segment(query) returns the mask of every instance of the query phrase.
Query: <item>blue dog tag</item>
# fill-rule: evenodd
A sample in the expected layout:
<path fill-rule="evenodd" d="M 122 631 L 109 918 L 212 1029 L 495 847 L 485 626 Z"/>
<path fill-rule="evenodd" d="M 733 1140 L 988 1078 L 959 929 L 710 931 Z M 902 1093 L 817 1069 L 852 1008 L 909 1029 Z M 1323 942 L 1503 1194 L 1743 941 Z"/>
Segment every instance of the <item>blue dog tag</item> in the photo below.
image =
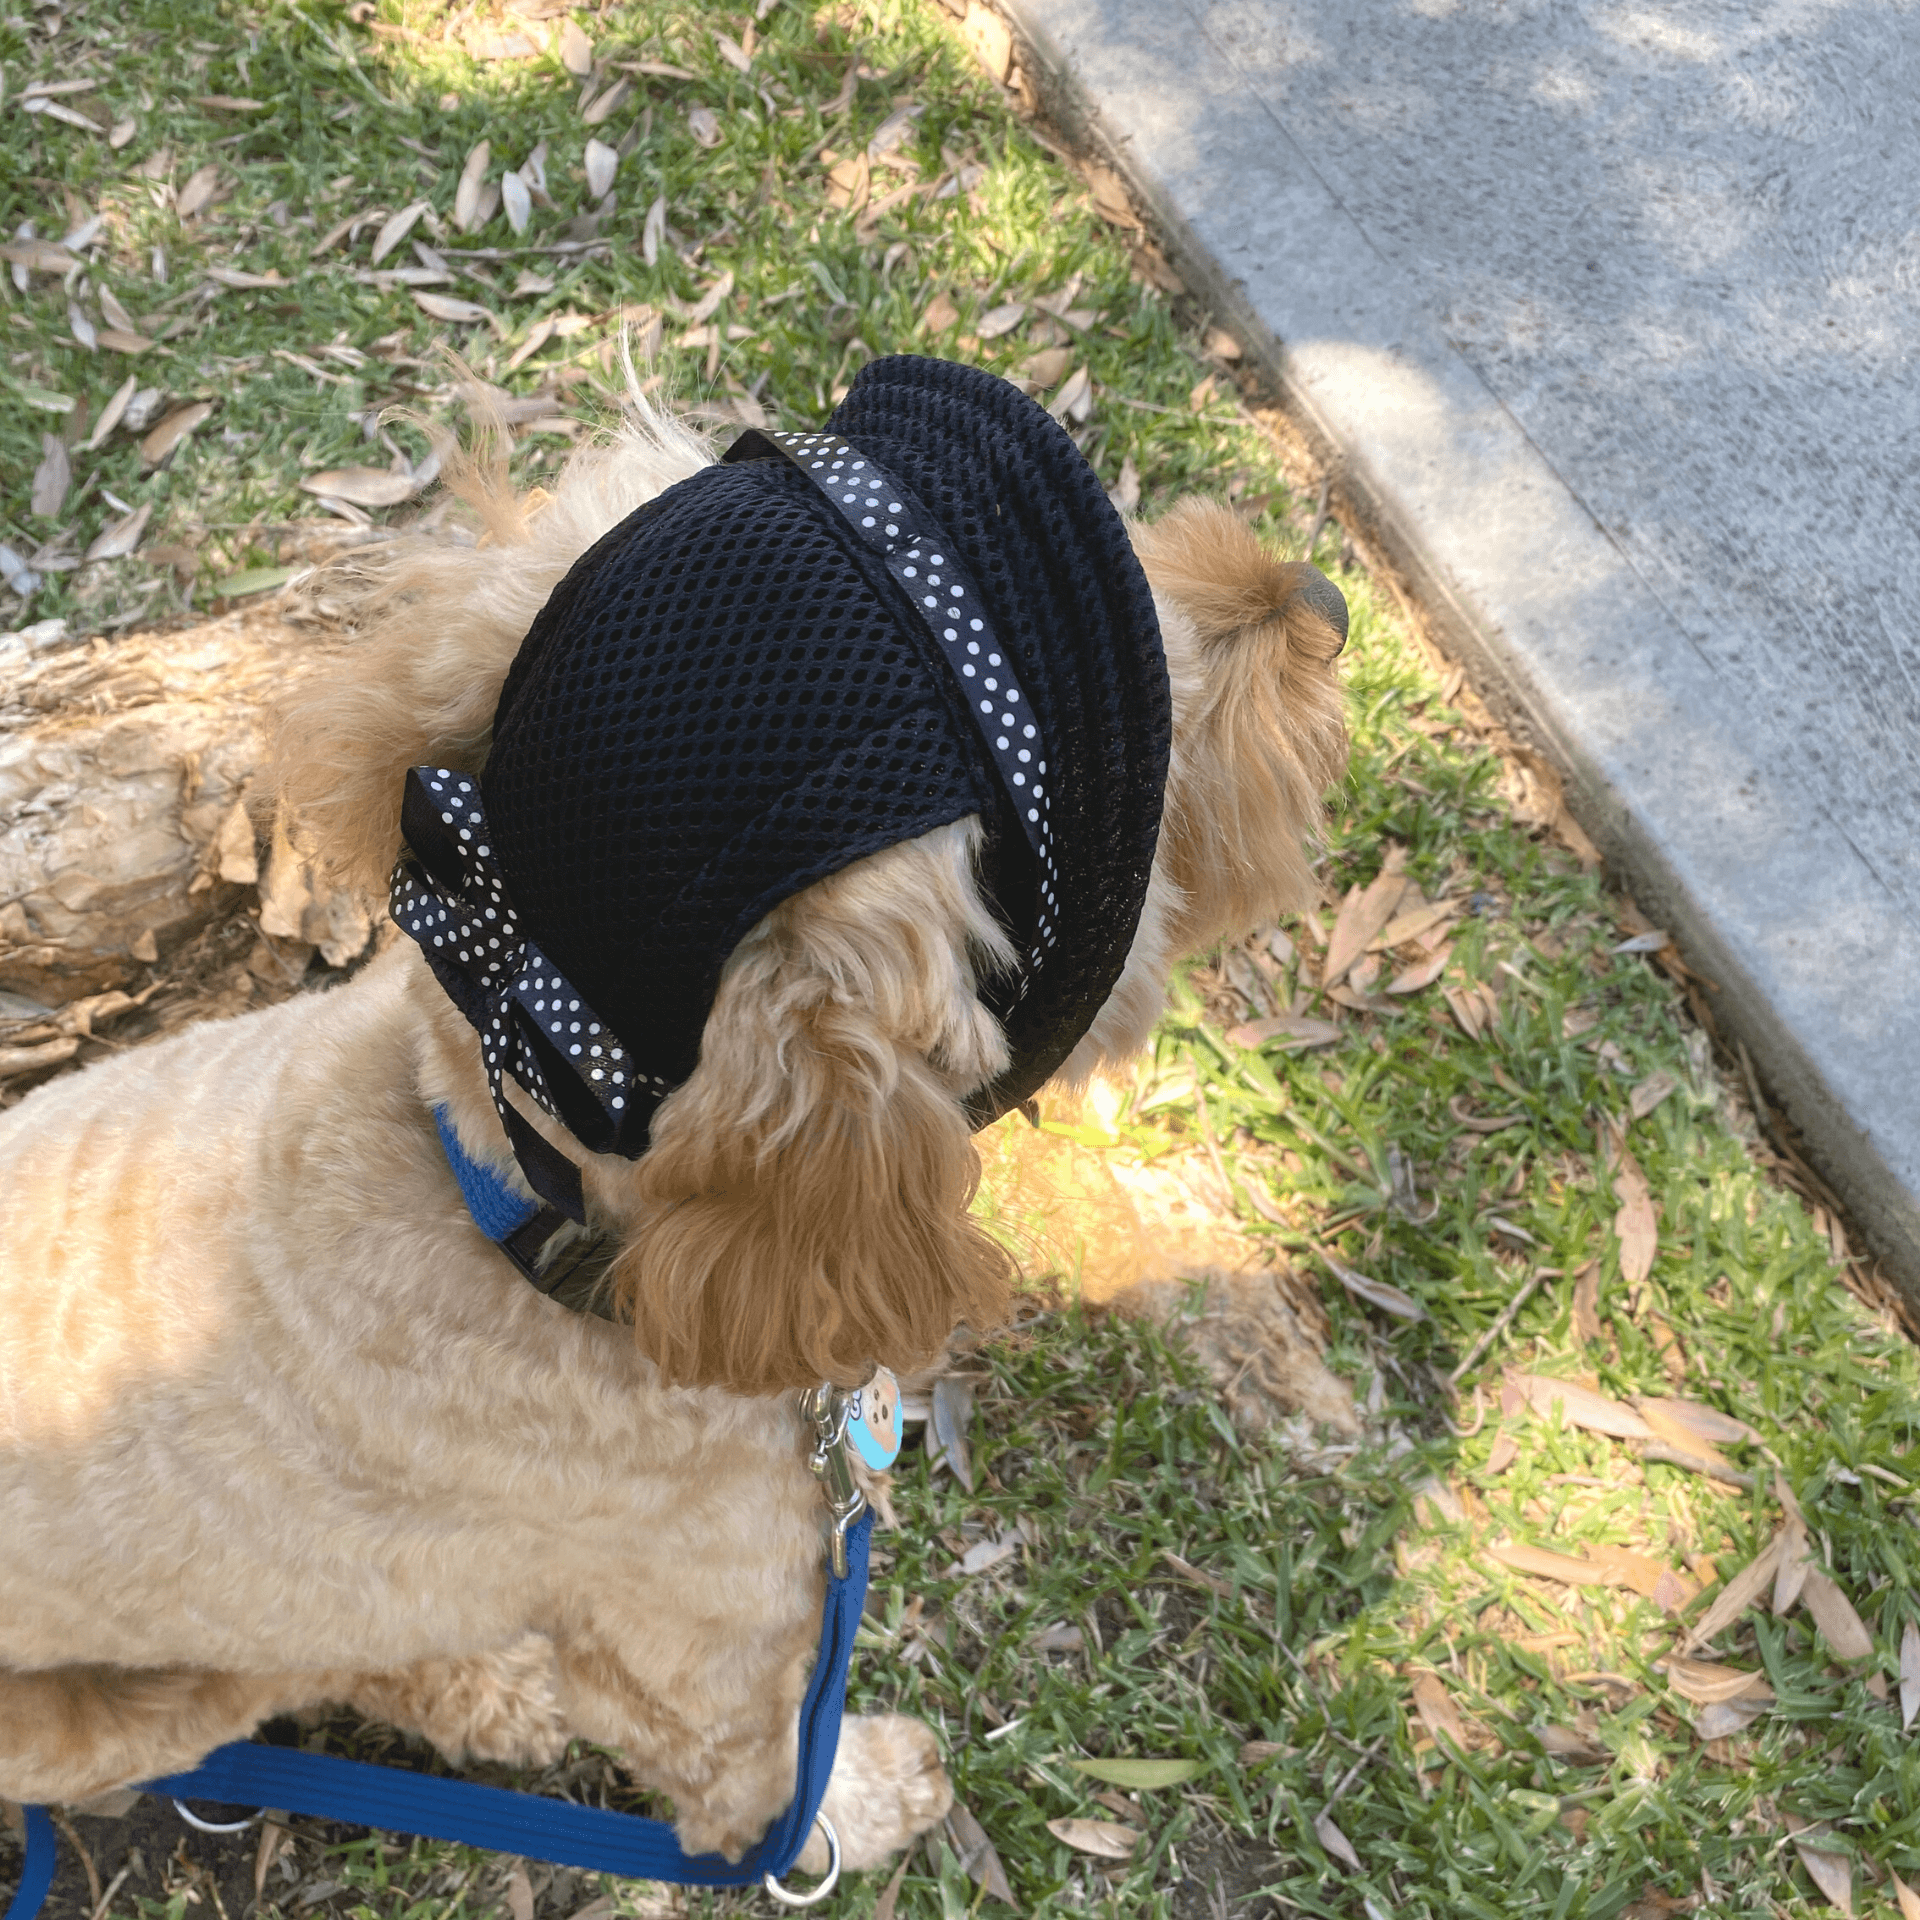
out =
<path fill-rule="evenodd" d="M 847 1421 L 846 1433 L 861 1461 L 876 1471 L 888 1470 L 897 1459 L 901 1443 L 898 1385 L 892 1372 L 882 1366 L 859 1392 Z"/>

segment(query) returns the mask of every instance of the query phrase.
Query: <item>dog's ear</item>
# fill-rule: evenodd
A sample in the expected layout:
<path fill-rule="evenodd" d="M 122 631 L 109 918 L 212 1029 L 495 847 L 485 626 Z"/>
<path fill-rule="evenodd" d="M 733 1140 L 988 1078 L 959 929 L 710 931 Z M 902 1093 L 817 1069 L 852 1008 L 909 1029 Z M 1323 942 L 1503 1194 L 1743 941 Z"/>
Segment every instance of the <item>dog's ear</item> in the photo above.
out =
<path fill-rule="evenodd" d="M 705 442 L 636 395 L 630 423 L 616 439 L 581 449 L 549 491 L 515 492 L 506 465 L 511 439 L 483 386 L 468 391 L 470 428 L 463 446 L 443 446 L 443 481 L 465 512 L 464 545 L 449 538 L 405 537 L 386 547 L 360 550 L 325 571 L 318 583 L 328 612 L 353 634 L 343 652 L 301 681 L 283 707 L 272 762 L 273 787 L 328 875 L 351 888 L 382 896 L 401 841 L 400 810 L 405 771 L 426 762 L 474 773 L 484 763 L 500 689 L 529 626 L 575 560 L 636 508 L 713 458 Z"/>
<path fill-rule="evenodd" d="M 403 776 L 409 767 L 430 761 L 472 772 L 482 763 L 499 691 L 528 622 L 557 577 L 528 552 L 529 503 L 516 498 L 508 479 L 502 434 L 479 424 L 464 448 L 445 450 L 444 482 L 480 523 L 479 547 L 417 540 L 351 554 L 326 571 L 321 584 L 330 608 L 353 635 L 341 654 L 298 684 L 282 707 L 271 765 L 274 790 L 328 875 L 359 892 L 381 895 L 398 850 Z"/>
<path fill-rule="evenodd" d="M 1274 559 L 1235 514 L 1218 503 L 1190 500 L 1132 534 L 1148 579 L 1171 616 L 1163 620 L 1175 693 L 1175 739 L 1160 857 L 1185 898 L 1173 915 L 1173 944 L 1183 953 L 1197 950 L 1310 904 L 1316 894 L 1305 843 L 1321 817 L 1321 797 L 1345 770 L 1347 742 L 1334 663 L 1346 640 L 1346 606 L 1338 590 L 1313 566 Z"/>
<path fill-rule="evenodd" d="M 605 1160 L 588 1190 L 623 1214 L 627 1241 L 611 1272 L 617 1302 L 667 1381 L 755 1394 L 830 1381 L 858 1385 L 877 1361 L 903 1371 L 929 1364 L 959 1322 L 986 1330 L 1004 1313 L 1014 1263 L 967 1213 L 980 1173 L 962 1098 L 1005 1067 L 1005 1039 L 974 993 L 974 965 L 1006 962 L 1005 936 L 981 906 L 971 878 L 977 823 L 965 822 L 868 857 L 778 906 L 732 954 L 704 1031 L 698 1070 L 658 1111 L 649 1151 L 615 1190 L 603 1187 Z"/>

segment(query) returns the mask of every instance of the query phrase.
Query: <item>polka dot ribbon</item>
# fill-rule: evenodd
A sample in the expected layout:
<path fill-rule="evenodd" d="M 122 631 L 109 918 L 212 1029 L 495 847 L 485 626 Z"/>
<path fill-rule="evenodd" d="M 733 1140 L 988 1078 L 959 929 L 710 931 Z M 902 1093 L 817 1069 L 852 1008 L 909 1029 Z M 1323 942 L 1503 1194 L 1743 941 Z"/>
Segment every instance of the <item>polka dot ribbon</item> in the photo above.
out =
<path fill-rule="evenodd" d="M 476 779 L 469 774 L 428 766 L 408 771 L 401 824 L 408 848 L 395 868 L 390 891 L 391 918 L 419 946 L 438 980 L 479 1034 L 491 1096 L 529 1181 L 542 1197 L 575 1220 L 583 1218 L 578 1170 L 541 1137 L 505 1097 L 504 1080 L 509 1075 L 592 1152 L 621 1151 L 623 1141 L 646 1138 L 640 1121 L 670 1089 L 658 1077 L 641 1075 L 619 1040 L 519 926 L 490 844 Z"/>
<path fill-rule="evenodd" d="M 726 455 L 727 461 L 780 457 L 802 472 L 859 542 L 881 559 L 957 681 L 971 719 L 1032 849 L 1038 872 L 1037 917 L 1028 966 L 1037 974 L 1057 940 L 1057 884 L 1047 749 L 1035 710 L 995 634 L 983 596 L 922 505 L 878 464 L 835 434 L 748 431 L 739 436 Z"/>

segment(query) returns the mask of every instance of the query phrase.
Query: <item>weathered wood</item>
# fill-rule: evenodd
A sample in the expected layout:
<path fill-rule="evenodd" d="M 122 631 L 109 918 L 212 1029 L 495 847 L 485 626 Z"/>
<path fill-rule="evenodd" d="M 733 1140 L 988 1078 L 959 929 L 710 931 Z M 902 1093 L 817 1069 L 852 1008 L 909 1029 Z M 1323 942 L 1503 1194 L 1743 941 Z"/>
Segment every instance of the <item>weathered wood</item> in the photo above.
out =
<path fill-rule="evenodd" d="M 275 701 L 341 642 L 328 628 L 293 624 L 268 604 L 188 629 L 91 641 L 10 664 L 0 695 L 0 988 L 51 1006 L 130 983 L 263 883 L 271 934 L 315 946 L 338 965 L 366 942 L 366 916 L 354 903 L 313 900 L 300 857 L 261 815 L 257 788 Z"/>

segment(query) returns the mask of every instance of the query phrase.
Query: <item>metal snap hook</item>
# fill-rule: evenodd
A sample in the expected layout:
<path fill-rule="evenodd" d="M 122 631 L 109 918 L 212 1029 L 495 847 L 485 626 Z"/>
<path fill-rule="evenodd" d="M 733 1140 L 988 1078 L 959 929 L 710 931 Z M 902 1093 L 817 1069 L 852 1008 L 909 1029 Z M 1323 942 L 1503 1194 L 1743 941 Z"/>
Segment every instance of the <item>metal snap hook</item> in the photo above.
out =
<path fill-rule="evenodd" d="M 830 1857 L 826 1874 L 814 1888 L 803 1893 L 787 1891 L 770 1872 L 763 1875 L 763 1883 L 768 1894 L 782 1905 L 789 1908 L 809 1908 L 821 1902 L 831 1895 L 837 1886 L 842 1863 L 840 1842 L 833 1824 L 824 1813 L 816 1813 L 815 1822 L 826 1838 Z"/>
<path fill-rule="evenodd" d="M 192 1812 L 184 1802 L 176 1798 L 171 1802 L 176 1811 L 185 1822 L 198 1831 L 211 1835 L 226 1835 L 245 1831 L 264 1817 L 264 1808 L 237 1822 L 223 1823 L 208 1822 Z"/>

